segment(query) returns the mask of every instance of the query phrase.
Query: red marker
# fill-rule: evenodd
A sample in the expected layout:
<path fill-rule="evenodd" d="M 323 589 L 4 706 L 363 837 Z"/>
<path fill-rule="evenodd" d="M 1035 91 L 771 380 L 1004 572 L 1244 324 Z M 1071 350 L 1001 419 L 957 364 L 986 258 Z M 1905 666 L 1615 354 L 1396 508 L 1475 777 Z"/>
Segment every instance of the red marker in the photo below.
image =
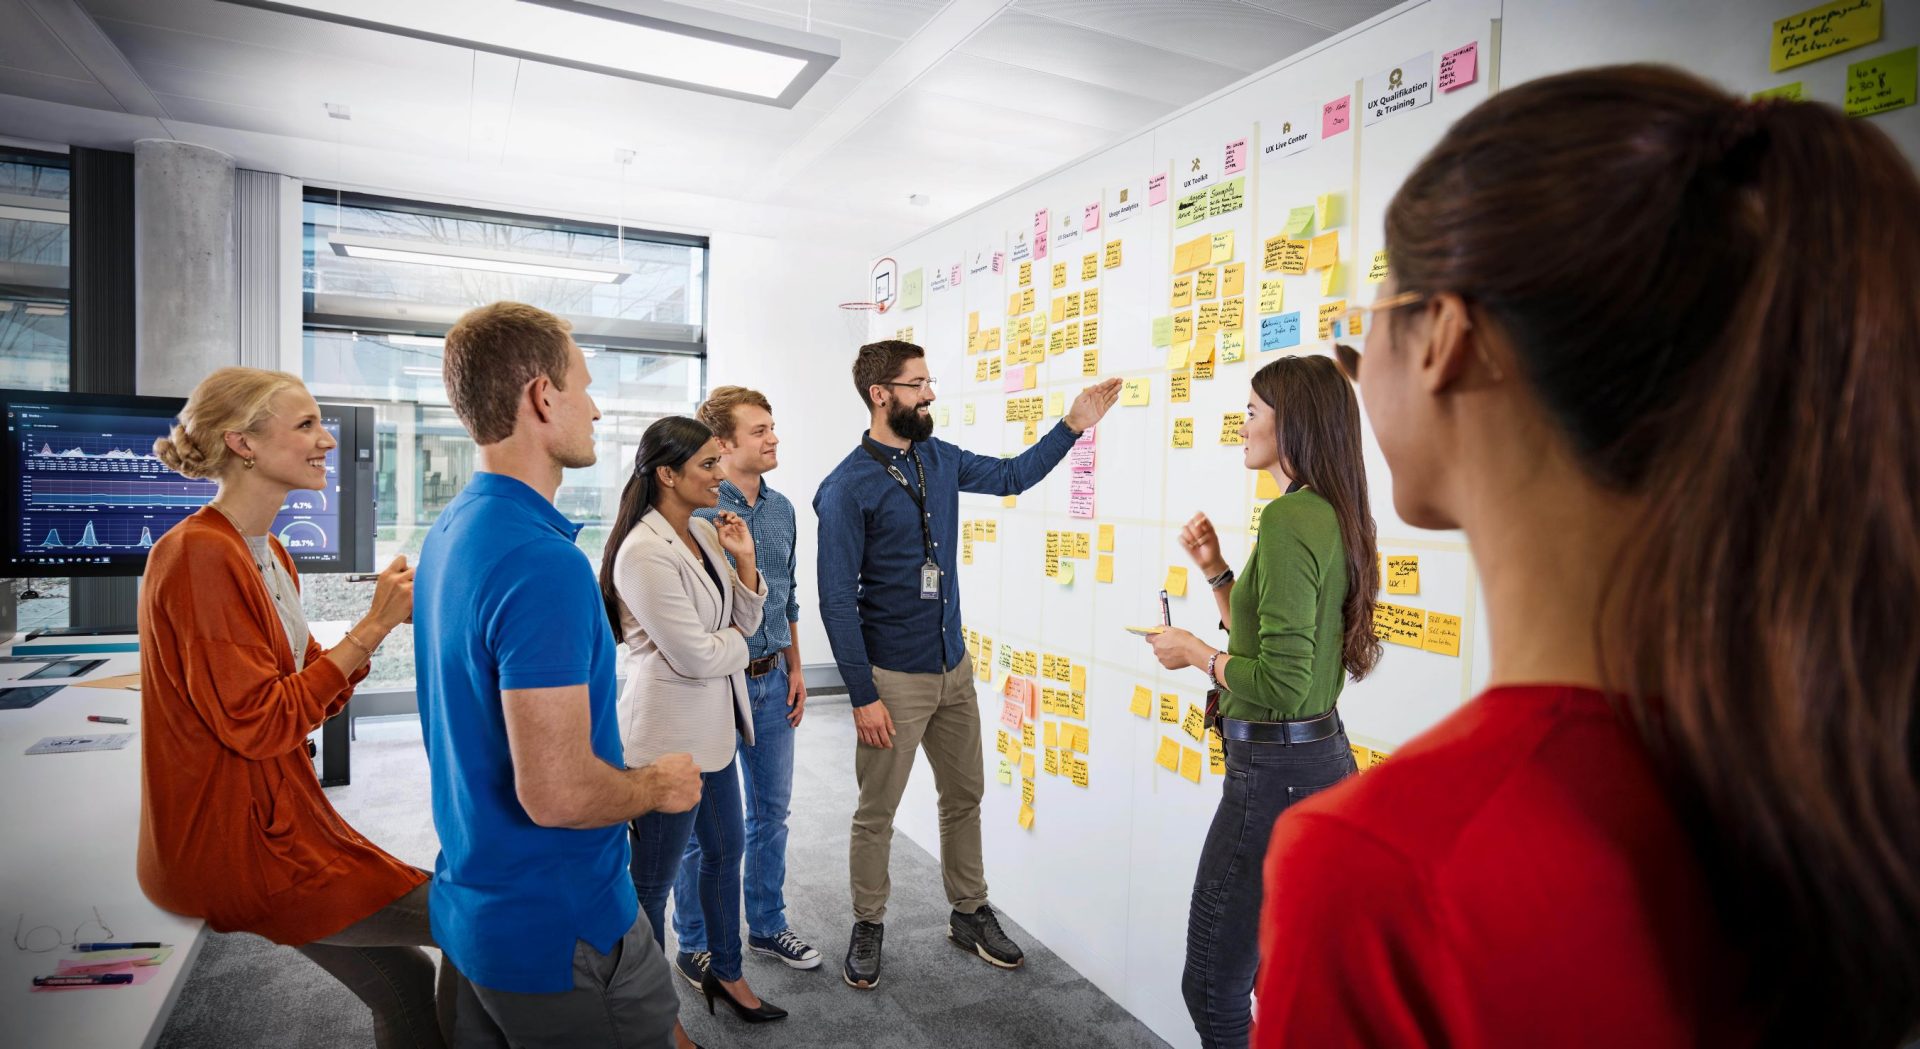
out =
<path fill-rule="evenodd" d="M 87 720 L 91 722 L 101 723 L 122 724 L 129 724 L 128 719 L 119 717 L 98 715 L 88 715 Z"/>

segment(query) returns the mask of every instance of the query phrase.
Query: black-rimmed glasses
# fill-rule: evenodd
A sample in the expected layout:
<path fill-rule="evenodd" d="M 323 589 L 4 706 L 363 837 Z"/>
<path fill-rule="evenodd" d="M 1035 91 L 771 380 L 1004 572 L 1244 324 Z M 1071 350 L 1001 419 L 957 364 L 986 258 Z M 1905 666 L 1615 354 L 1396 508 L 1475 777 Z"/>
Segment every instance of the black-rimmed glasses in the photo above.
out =
<path fill-rule="evenodd" d="M 881 385 L 903 387 L 913 389 L 918 393 L 925 391 L 932 391 L 937 393 L 937 379 L 929 377 L 925 379 L 908 382 L 886 382 Z"/>

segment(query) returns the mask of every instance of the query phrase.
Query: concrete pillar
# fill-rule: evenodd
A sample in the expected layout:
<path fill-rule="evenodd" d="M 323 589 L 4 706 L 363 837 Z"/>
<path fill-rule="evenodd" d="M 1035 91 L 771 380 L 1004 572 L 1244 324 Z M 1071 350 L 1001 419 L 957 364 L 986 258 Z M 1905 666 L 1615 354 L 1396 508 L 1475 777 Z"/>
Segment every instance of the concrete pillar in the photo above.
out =
<path fill-rule="evenodd" d="M 185 396 L 199 380 L 216 368 L 241 363 L 238 312 L 238 262 L 235 231 L 236 177 L 234 159 L 214 149 L 171 140 L 141 140 L 135 143 L 136 280 L 138 325 L 136 392 L 146 395 Z"/>

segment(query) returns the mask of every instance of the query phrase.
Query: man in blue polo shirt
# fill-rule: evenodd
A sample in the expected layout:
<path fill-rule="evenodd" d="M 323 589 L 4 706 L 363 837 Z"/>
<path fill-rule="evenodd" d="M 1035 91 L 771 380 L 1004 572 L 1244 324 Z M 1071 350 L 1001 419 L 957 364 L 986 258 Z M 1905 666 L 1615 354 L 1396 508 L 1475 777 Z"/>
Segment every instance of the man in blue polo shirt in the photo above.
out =
<path fill-rule="evenodd" d="M 449 399 L 479 448 L 479 473 L 435 521 L 421 552 L 415 592 L 416 686 L 431 775 L 433 819 L 442 845 L 433 880 L 432 932 L 458 977 L 454 1043 L 465 1046 L 675 1045 L 677 1004 L 666 962 L 638 905 L 628 868 L 627 821 L 650 811 L 685 812 L 699 801 L 698 773 L 687 754 L 668 755 L 645 769 L 626 769 L 617 721 L 614 648 L 592 566 L 575 544 L 578 531 L 551 503 L 564 469 L 594 463 L 593 423 L 600 415 L 587 391 L 591 375 L 565 321 L 528 305 L 500 302 L 467 313 L 445 336 L 444 372 Z"/>
<path fill-rule="evenodd" d="M 942 876 L 952 908 L 948 932 L 952 942 L 998 967 L 1021 965 L 1024 952 L 1004 933 L 987 901 L 979 819 L 984 782 L 980 717 L 964 644 L 955 566 L 959 491 L 1008 496 L 1033 487 L 1064 458 L 1079 435 L 1096 424 L 1118 399 L 1121 381 L 1111 378 L 1081 392 L 1060 423 L 1024 453 L 1010 459 L 978 455 L 931 437 L 934 388 L 920 346 L 892 340 L 862 346 L 852 367 L 855 387 L 869 411 L 871 430 L 823 482 L 813 500 L 819 523 L 818 572 L 823 623 L 854 710 L 859 798 L 851 830 L 850 870 L 855 922 L 844 964 L 845 982 L 863 990 L 878 984 L 893 820 L 918 748 L 926 753 L 939 795 Z"/>

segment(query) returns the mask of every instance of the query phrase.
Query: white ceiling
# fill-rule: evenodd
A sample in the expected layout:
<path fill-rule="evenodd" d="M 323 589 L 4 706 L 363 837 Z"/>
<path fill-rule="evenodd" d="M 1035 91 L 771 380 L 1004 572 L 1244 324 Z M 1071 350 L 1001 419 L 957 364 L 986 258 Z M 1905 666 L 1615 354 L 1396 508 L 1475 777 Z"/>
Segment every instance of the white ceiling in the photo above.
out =
<path fill-rule="evenodd" d="M 688 6 L 837 38 L 842 57 L 792 111 L 207 0 L 0 0 L 0 135 L 20 140 L 126 149 L 139 137 L 178 138 L 225 150 L 244 166 L 286 173 L 312 183 L 508 208 L 635 221 L 670 228 L 829 238 L 868 248 L 890 243 L 973 207 L 1393 6 L 1390 0 L 685 0 Z M 328 118 L 326 103 L 351 106 L 351 122 Z M 633 149 L 635 162 L 623 169 L 614 155 Z"/>

